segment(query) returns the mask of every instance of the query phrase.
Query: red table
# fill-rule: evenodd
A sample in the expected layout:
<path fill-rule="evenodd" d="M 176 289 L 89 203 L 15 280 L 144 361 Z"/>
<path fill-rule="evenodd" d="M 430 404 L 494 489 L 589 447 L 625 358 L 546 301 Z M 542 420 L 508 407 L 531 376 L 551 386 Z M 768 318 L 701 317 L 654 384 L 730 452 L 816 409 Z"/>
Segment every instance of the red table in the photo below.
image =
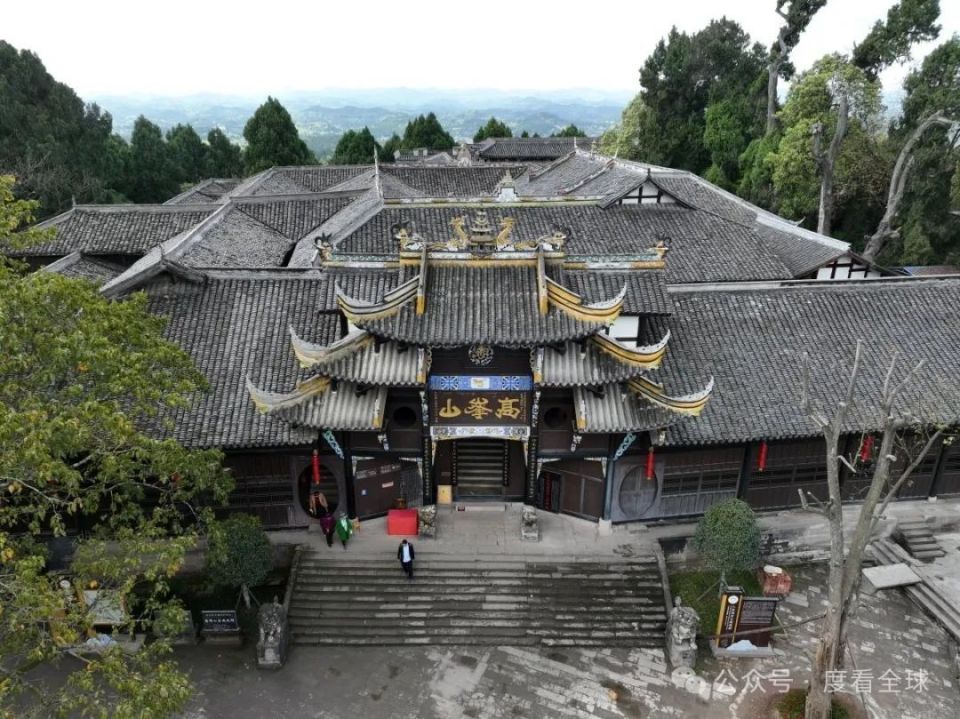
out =
<path fill-rule="evenodd" d="M 418 513 L 416 509 L 390 509 L 387 515 L 387 529 L 388 535 L 418 536 Z"/>

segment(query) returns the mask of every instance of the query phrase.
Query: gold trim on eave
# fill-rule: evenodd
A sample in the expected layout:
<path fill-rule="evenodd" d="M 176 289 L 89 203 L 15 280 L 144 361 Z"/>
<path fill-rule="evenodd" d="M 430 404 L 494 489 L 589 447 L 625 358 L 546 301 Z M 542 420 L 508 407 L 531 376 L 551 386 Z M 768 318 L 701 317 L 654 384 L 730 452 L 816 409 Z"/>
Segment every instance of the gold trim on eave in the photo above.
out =
<path fill-rule="evenodd" d="M 606 335 L 599 333 L 593 335 L 589 338 L 601 351 L 626 364 L 646 369 L 656 369 L 660 364 L 665 354 L 670 337 L 669 329 L 662 339 L 653 345 L 633 347 L 629 347 Z"/>
<path fill-rule="evenodd" d="M 307 399 L 325 392 L 330 386 L 331 380 L 327 377 L 317 375 L 298 384 L 293 392 L 284 394 L 261 391 L 248 377 L 246 381 L 247 390 L 259 412 L 263 414 L 269 414 L 278 410 L 297 406 Z"/>
<path fill-rule="evenodd" d="M 595 322 L 609 325 L 613 323 L 621 313 L 626 293 L 626 286 L 612 299 L 587 305 L 582 303 L 580 296 L 547 277 L 546 281 L 548 298 L 551 304 L 557 307 L 566 314 L 580 321 Z"/>
<path fill-rule="evenodd" d="M 365 331 L 354 331 L 327 346 L 308 342 L 299 337 L 292 326 L 290 326 L 291 346 L 298 361 L 303 368 L 310 368 L 323 363 L 329 363 L 353 354 L 368 346 L 373 340 L 373 336 Z"/>
<path fill-rule="evenodd" d="M 418 275 L 385 294 L 379 303 L 370 303 L 348 297 L 337 284 L 336 287 L 336 296 L 339 307 L 351 322 L 359 325 L 366 321 L 373 321 L 392 316 L 398 312 L 404 304 L 416 297 L 420 279 Z"/>
<path fill-rule="evenodd" d="M 635 394 L 657 405 L 684 415 L 699 416 L 709 400 L 714 384 L 712 376 L 705 389 L 698 392 L 678 397 L 672 397 L 664 394 L 663 385 L 643 377 L 638 377 L 629 381 L 628 386 Z"/>

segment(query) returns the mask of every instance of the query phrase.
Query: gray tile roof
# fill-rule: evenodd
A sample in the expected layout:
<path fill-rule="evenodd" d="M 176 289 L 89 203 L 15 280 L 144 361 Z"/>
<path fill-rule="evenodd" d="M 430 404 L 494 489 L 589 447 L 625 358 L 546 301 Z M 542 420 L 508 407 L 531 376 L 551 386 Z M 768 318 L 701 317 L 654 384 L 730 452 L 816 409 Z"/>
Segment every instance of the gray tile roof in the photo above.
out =
<path fill-rule="evenodd" d="M 535 239 L 551 233 L 555 224 L 571 229 L 565 249 L 568 255 L 599 256 L 629 256 L 653 247 L 664 238 L 671 248 L 666 257 L 666 279 L 671 283 L 716 282 L 723 281 L 789 279 L 794 276 L 760 237 L 750 229 L 708 213 L 675 205 L 626 205 L 604 209 L 594 204 L 558 204 L 489 207 L 486 212 L 492 224 L 498 226 L 503 217 L 513 217 L 516 221 L 511 237 L 517 240 Z M 472 214 L 473 208 L 461 205 L 439 206 L 388 206 L 341 240 L 337 247 L 339 253 L 394 257 L 397 251 L 397 242 L 392 235 L 392 226 L 402 221 L 412 221 L 417 232 L 433 242 L 451 238 L 450 221 L 455 217 Z"/>
<path fill-rule="evenodd" d="M 233 191 L 243 182 L 238 179 L 209 179 L 201 182 L 187 190 L 166 201 L 164 205 L 172 205 L 214 203 L 222 201 L 226 195 Z"/>
<path fill-rule="evenodd" d="M 653 182 L 687 204 L 752 229 L 762 238 L 769 251 L 777 256 L 795 277 L 801 277 L 845 254 L 849 249 L 849 244 L 804 229 L 732 195 L 694 175 L 654 171 L 652 175 Z"/>
<path fill-rule="evenodd" d="M 642 374 L 644 370 L 616 360 L 596 347 L 591 341 L 584 345 L 582 352 L 579 343 L 566 343 L 563 353 L 551 348 L 544 348 L 543 353 L 542 379 L 541 386 L 548 387 L 599 386 L 624 381 Z"/>
<path fill-rule="evenodd" d="M 378 347 L 371 343 L 359 351 L 341 359 L 310 368 L 314 373 L 340 380 L 352 382 L 362 385 L 384 385 L 406 387 L 422 385 L 417 379 L 420 363 L 417 348 L 408 348 L 402 351 L 393 343 L 385 343 Z"/>
<path fill-rule="evenodd" d="M 582 387 L 573 388 L 574 402 L 578 417 L 585 419 L 586 423 L 579 431 L 589 433 L 610 433 L 635 432 L 660 429 L 677 425 L 683 426 L 697 421 L 653 404 L 632 394 L 621 385 L 612 383 L 604 386 L 602 397 Z"/>
<path fill-rule="evenodd" d="M 549 160 L 558 158 L 574 150 L 574 138 L 564 137 L 562 138 L 492 138 L 478 146 L 475 153 L 480 159 L 497 161 L 508 160 Z M 588 150 L 597 138 L 576 138 L 576 145 Z"/>
<path fill-rule="evenodd" d="M 516 185 L 518 194 L 525 196 L 540 197 L 550 197 L 559 195 L 578 182 L 601 169 L 604 164 L 591 155 L 575 153 L 571 151 L 567 154 L 541 169 L 519 178 Z"/>
<path fill-rule="evenodd" d="M 805 241 L 781 229 L 762 223 L 756 223 L 755 228 L 757 233 L 774 254 L 784 263 L 795 277 L 802 277 L 829 263 L 845 254 L 845 250 L 834 245 L 827 244 L 817 241 Z"/>
<path fill-rule="evenodd" d="M 738 202 L 731 199 L 701 179 L 686 173 L 664 172 L 651 172 L 651 179 L 654 183 L 670 194 L 684 202 L 695 207 L 712 212 L 720 216 L 747 226 L 752 226 L 757 214 L 742 201 Z"/>
<path fill-rule="evenodd" d="M 568 270 L 556 273 L 554 277 L 557 281 L 585 297 L 600 299 L 615 296 L 626 284 L 627 290 L 624 301 L 623 314 L 669 314 L 673 312 L 673 302 L 667 290 L 665 272 L 657 270 L 629 270 L 615 271 L 593 270 Z"/>
<path fill-rule="evenodd" d="M 585 337 L 602 328 L 601 324 L 578 321 L 552 307 L 545 317 L 538 312 L 535 267 L 473 267 L 460 265 L 447 267 L 431 267 L 429 271 L 426 310 L 423 315 L 417 316 L 412 303 L 408 303 L 394 316 L 365 323 L 364 327 L 374 334 L 418 346 L 460 346 L 478 343 L 516 347 L 527 347 Z"/>
<path fill-rule="evenodd" d="M 305 444 L 315 437 L 315 432 L 294 428 L 280 418 L 263 416 L 257 411 L 246 390 L 245 381 L 247 376 L 259 387 L 292 388 L 296 382 L 305 378 L 291 349 L 288 326 L 293 325 L 300 336 L 312 342 L 329 343 L 336 339 L 340 330 L 340 319 L 337 313 L 317 309 L 328 304 L 326 297 L 331 291 L 329 282 L 317 279 L 317 273 L 299 274 L 288 279 L 255 279 L 248 273 L 237 279 L 212 279 L 204 284 L 160 282 L 148 287 L 150 311 L 170 318 L 164 334 L 187 351 L 210 383 L 210 391 L 198 397 L 189 408 L 176 411 L 171 417 L 175 426 L 170 435 L 189 446 L 264 447 Z"/>
<path fill-rule="evenodd" d="M 714 394 L 700 418 L 669 430 L 668 445 L 702 444 L 816 436 L 816 428 L 799 408 L 803 353 L 810 354 L 813 396 L 828 411 L 843 391 L 857 338 L 865 340 L 865 356 L 856 405 L 850 413 L 849 430 L 875 429 L 880 424 L 872 400 L 876 398 L 888 362 L 894 351 L 900 352 L 900 376 L 921 358 L 928 363 L 903 395 L 906 406 L 932 421 L 957 422 L 960 409 L 960 386 L 955 379 L 960 373 L 960 322 L 956 311 L 960 304 L 960 280 L 873 280 L 861 282 L 804 285 L 765 290 L 681 292 L 675 294 L 676 313 L 653 322 L 651 340 L 668 328 L 673 335 L 663 364 L 656 374 L 673 393 L 696 392 L 704 377 L 715 376 Z"/>
<path fill-rule="evenodd" d="M 527 169 L 521 165 L 475 166 L 467 167 L 380 165 L 380 171 L 385 176 L 389 175 L 405 185 L 412 188 L 426 197 L 439 198 L 453 197 L 466 199 L 492 196 L 496 194 L 496 188 L 508 170 L 514 178 L 520 176 Z"/>
<path fill-rule="evenodd" d="M 115 205 L 111 206 L 80 206 L 41 224 L 40 227 L 55 227 L 56 234 L 53 240 L 16 252 L 21 256 L 33 256 L 66 255 L 76 252 L 98 255 L 141 255 L 162 242 L 198 224 L 216 210 L 216 206 Z"/>
<path fill-rule="evenodd" d="M 121 274 L 126 268 L 122 265 L 106 261 L 100 258 L 86 256 L 79 252 L 75 252 L 60 259 L 42 268 L 44 271 L 55 272 L 67 277 L 88 280 L 99 286 Z"/>
<path fill-rule="evenodd" d="M 293 247 L 292 240 L 232 205 L 219 221 L 198 231 L 184 243 L 182 251 L 172 254 L 176 261 L 191 267 L 282 267 L 286 255 Z"/>
<path fill-rule="evenodd" d="M 294 406 L 282 408 L 271 412 L 269 416 L 290 423 L 295 426 L 313 428 L 316 435 L 316 430 L 353 431 L 373 431 L 382 427 L 383 412 L 385 408 L 387 388 L 383 387 L 359 390 L 354 383 L 342 383 L 320 394 L 308 398 Z"/>
<path fill-rule="evenodd" d="M 349 197 L 312 197 L 308 199 L 288 199 L 269 201 L 250 201 L 237 203 L 238 209 L 294 241 L 298 241 L 311 230 L 317 227 L 348 206 L 354 199 Z"/>
<path fill-rule="evenodd" d="M 284 188 L 299 187 L 304 192 L 309 192 L 313 193 L 326 191 L 330 188 L 365 172 L 369 166 L 360 165 L 345 166 L 315 165 L 317 166 L 293 167 L 277 167 L 271 176 L 275 181 L 278 187 L 281 181 Z M 257 194 L 268 194 L 260 190 Z"/>

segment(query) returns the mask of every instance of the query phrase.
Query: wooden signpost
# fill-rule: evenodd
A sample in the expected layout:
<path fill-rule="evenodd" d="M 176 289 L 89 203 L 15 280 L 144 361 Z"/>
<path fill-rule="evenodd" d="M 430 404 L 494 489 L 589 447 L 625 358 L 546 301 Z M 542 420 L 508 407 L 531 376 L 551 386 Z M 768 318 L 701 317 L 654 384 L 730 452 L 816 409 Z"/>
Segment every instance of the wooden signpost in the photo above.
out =
<path fill-rule="evenodd" d="M 770 635 L 774 626 L 776 606 L 779 600 L 774 597 L 746 597 L 741 587 L 728 585 L 722 594 L 716 632 L 716 646 L 723 650 L 741 639 L 749 640 L 755 647 L 769 647 Z"/>

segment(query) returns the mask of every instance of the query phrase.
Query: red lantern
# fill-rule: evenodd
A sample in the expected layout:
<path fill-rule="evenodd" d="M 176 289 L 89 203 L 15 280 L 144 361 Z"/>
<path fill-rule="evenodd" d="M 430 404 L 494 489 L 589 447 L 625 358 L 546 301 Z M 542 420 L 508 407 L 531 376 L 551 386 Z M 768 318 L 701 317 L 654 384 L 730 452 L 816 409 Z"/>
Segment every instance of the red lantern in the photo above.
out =
<path fill-rule="evenodd" d="M 649 480 L 653 480 L 655 477 L 655 459 L 654 448 L 650 447 L 648 450 L 648 454 L 646 462 L 646 478 Z"/>
<path fill-rule="evenodd" d="M 766 441 L 762 441 L 760 446 L 757 464 L 757 471 L 762 472 L 765 470 L 767 462 L 768 446 Z"/>
<path fill-rule="evenodd" d="M 860 459 L 862 462 L 866 462 L 870 460 L 874 444 L 874 438 L 872 435 L 868 435 L 863 438 L 860 450 Z"/>
<path fill-rule="evenodd" d="M 314 448 L 312 456 L 312 480 L 314 485 L 320 485 L 320 467 L 319 454 L 317 449 Z"/>

